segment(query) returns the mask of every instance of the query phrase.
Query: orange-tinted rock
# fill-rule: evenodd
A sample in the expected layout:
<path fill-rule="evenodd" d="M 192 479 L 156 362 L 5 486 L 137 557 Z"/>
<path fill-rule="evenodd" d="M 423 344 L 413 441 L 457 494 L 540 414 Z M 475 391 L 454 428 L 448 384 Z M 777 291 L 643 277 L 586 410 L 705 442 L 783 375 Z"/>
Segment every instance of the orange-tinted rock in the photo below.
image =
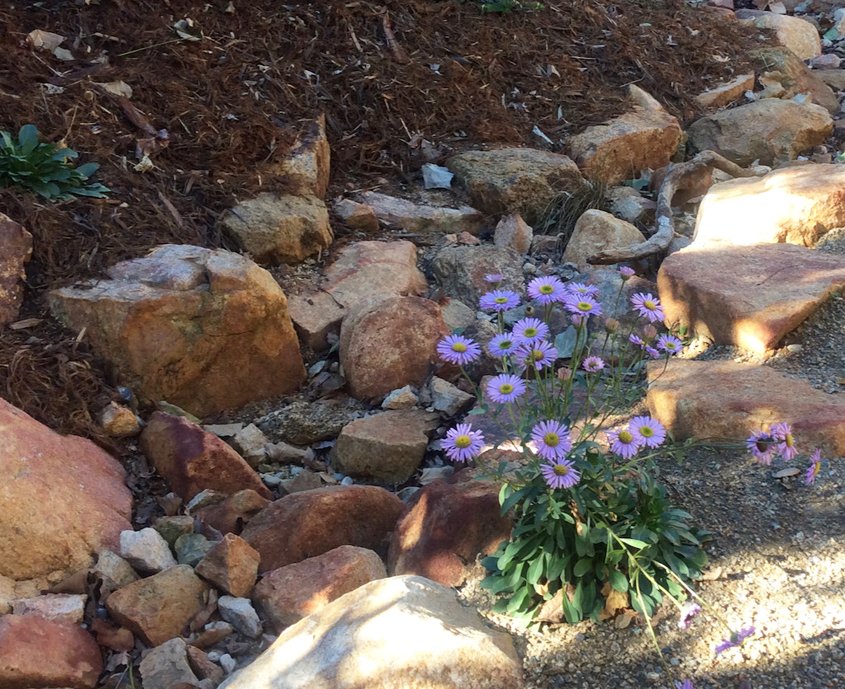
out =
<path fill-rule="evenodd" d="M 247 523 L 253 517 L 270 504 L 270 500 L 251 489 L 246 489 L 231 495 L 222 502 L 197 509 L 195 515 L 202 523 L 223 534 L 228 533 L 240 534 Z"/>
<path fill-rule="evenodd" d="M 215 544 L 212 548 L 196 566 L 196 573 L 214 585 L 228 594 L 235 597 L 246 597 L 252 589 L 256 580 L 260 558 L 259 553 L 240 537 L 231 533 L 227 533 L 222 540 Z"/>
<path fill-rule="evenodd" d="M 351 228 L 368 233 L 374 233 L 379 231 L 379 224 L 378 219 L 373 209 L 368 205 L 354 201 L 351 199 L 341 199 L 334 204 L 332 210 L 341 220 L 345 224 Z"/>
<path fill-rule="evenodd" d="M 216 435 L 206 432 L 199 426 L 182 417 L 156 411 L 150 418 L 141 436 L 141 449 L 175 493 L 187 501 L 203 490 L 210 489 L 229 495 L 249 488 L 268 498 L 272 496 L 258 475 L 238 453 Z"/>
<path fill-rule="evenodd" d="M 697 217 L 694 240 L 698 244 L 710 241 L 721 241 L 736 245 L 743 245 L 773 242 L 786 242 L 812 247 L 819 238 L 831 229 L 845 226 L 845 166 L 834 164 L 808 164 L 775 170 L 763 177 L 734 179 L 712 186 L 702 200 Z"/>
<path fill-rule="evenodd" d="M 265 572 L 319 555 L 342 545 L 353 545 L 378 551 L 383 549 L 403 509 L 403 502 L 390 492 L 375 486 L 334 486 L 290 494 L 272 503 L 252 519 L 242 533 L 242 537 L 261 554 L 260 572 Z"/>
<path fill-rule="evenodd" d="M 69 623 L 53 621 L 37 616 L 6 615 L 0 618 L 0 686 L 4 689 L 36 689 L 52 687 L 61 687 L 69 689 L 94 689 L 102 669 L 102 660 L 99 647 L 91 635 L 80 627 Z"/>
<path fill-rule="evenodd" d="M 32 251 L 32 236 L 27 230 L 4 214 L 0 212 L 0 327 L 16 319 L 23 296 L 24 265 L 30 258 Z"/>
<path fill-rule="evenodd" d="M 106 601 L 106 606 L 112 618 L 118 623 L 142 637 L 146 643 L 155 646 L 180 635 L 193 617 L 204 608 L 208 587 L 188 565 L 178 565 L 164 571 L 128 585 L 112 593 Z"/>
<path fill-rule="evenodd" d="M 658 101 L 632 84 L 629 88 L 629 96 L 632 106 L 630 111 L 603 124 L 589 127 L 579 134 L 570 138 L 569 147 L 575 161 L 587 177 L 611 185 L 636 177 L 642 170 L 660 168 L 668 164 L 680 143 L 682 131 L 677 119 L 665 111 Z"/>
<path fill-rule="evenodd" d="M 306 377 L 297 339 L 288 313 L 286 296 L 271 275 L 246 258 L 231 252 L 184 245 L 164 245 L 153 250 L 148 256 L 114 265 L 107 273 L 111 279 L 53 291 L 50 296 L 51 309 L 57 318 L 74 330 L 86 329 L 86 339 L 97 351 L 112 362 L 126 382 L 152 401 L 165 400 L 199 416 L 296 390 Z"/>
<path fill-rule="evenodd" d="M 436 350 L 437 341 L 449 333 L 437 304 L 430 300 L 417 297 L 394 297 L 361 306 L 345 318 L 342 325 L 340 343 L 340 361 L 353 396 L 363 400 L 376 398 L 409 384 L 421 385 L 438 361 Z"/>
<path fill-rule="evenodd" d="M 465 580 L 478 555 L 493 553 L 501 542 L 509 537 L 511 529 L 511 519 L 501 516 L 498 494 L 499 485 L 489 482 L 470 480 L 456 483 L 437 481 L 422 488 L 414 497 L 408 510 L 398 523 L 392 538 L 388 559 L 388 568 L 391 575 L 417 574 L 449 586 L 460 586 Z"/>
<path fill-rule="evenodd" d="M 337 598 L 371 581 L 387 576 L 384 564 L 376 553 L 371 550 L 345 544 L 318 556 L 268 572 L 255 587 L 253 599 L 278 632 L 301 619 L 319 610 Z"/>
<path fill-rule="evenodd" d="M 667 322 L 688 325 L 695 334 L 708 337 L 718 344 L 733 344 L 752 351 L 761 352 L 774 348 L 784 336 L 799 325 L 835 292 L 845 286 L 845 257 L 824 254 L 790 244 L 763 244 L 735 247 L 722 243 L 694 244 L 667 257 L 658 274 L 658 287 Z"/>
<path fill-rule="evenodd" d="M 814 389 L 806 381 L 784 375 L 768 367 L 725 361 L 670 360 L 664 372 L 664 363 L 652 363 L 649 368 L 649 385 L 647 401 L 651 414 L 667 427 L 676 439 L 695 438 L 715 438 L 742 441 L 755 431 L 759 431 L 776 422 L 786 422 L 792 424 L 796 440 L 808 453 L 818 445 L 826 455 L 841 456 L 845 453 L 845 402 L 840 395 L 833 395 Z"/>
<path fill-rule="evenodd" d="M 494 245 L 502 249 L 510 250 L 520 254 L 527 254 L 530 250 L 533 239 L 533 229 L 522 218 L 517 212 L 503 217 L 496 226 L 494 237 Z"/>
<path fill-rule="evenodd" d="M 0 398 L 0 476 L 5 477 L 0 486 L 0 574 L 15 579 L 29 579 L 55 572 L 70 573 L 90 566 L 94 554 L 103 546 L 117 548 L 120 532 L 130 528 L 132 497 L 124 483 L 125 471 L 117 461 L 93 443 L 80 437 L 59 435 Z"/>

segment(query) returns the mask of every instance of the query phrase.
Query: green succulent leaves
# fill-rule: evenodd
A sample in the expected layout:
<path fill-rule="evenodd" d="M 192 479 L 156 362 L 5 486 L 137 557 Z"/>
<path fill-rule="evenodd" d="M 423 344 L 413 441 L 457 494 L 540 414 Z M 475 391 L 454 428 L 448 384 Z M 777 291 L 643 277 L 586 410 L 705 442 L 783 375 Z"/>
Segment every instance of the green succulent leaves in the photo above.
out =
<path fill-rule="evenodd" d="M 78 157 L 78 153 L 70 148 L 62 148 L 52 143 L 41 143 L 37 127 L 28 124 L 21 127 L 15 140 L 9 131 L 0 131 L 0 187 L 16 186 L 32 191 L 49 200 L 67 200 L 76 196 L 104 198 L 110 190 L 102 184 L 88 181 L 100 166 L 95 163 L 88 163 L 74 167 L 70 163 Z"/>

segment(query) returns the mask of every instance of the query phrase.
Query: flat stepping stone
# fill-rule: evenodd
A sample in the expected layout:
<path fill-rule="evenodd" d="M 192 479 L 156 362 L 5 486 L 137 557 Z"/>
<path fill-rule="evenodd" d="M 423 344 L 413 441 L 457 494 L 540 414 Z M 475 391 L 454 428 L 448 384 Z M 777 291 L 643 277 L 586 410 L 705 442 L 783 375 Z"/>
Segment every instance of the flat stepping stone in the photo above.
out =
<path fill-rule="evenodd" d="M 720 243 L 695 244 L 666 258 L 658 274 L 658 289 L 668 322 L 689 326 L 696 335 L 708 337 L 718 344 L 734 344 L 744 349 L 759 353 L 775 348 L 784 336 L 796 328 L 833 294 L 845 285 L 845 258 L 789 244 L 762 244 L 738 247 Z"/>
<path fill-rule="evenodd" d="M 845 456 L 845 396 L 827 394 L 813 388 L 805 381 L 786 376 L 768 367 L 737 363 L 732 361 L 697 361 L 676 359 L 669 361 L 664 371 L 664 362 L 653 362 L 648 366 L 649 386 L 647 401 L 651 414 L 667 427 L 676 439 L 697 438 L 744 440 L 754 431 L 759 431 L 773 423 L 783 421 L 791 424 L 801 451 L 808 453 L 818 446 L 828 455 Z"/>

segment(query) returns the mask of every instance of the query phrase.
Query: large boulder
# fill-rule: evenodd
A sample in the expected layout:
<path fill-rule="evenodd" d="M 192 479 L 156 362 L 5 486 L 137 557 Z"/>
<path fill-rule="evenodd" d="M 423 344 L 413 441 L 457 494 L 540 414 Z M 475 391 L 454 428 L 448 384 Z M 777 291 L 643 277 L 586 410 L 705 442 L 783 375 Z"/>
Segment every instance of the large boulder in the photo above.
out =
<path fill-rule="evenodd" d="M 577 220 L 573 231 L 566 245 L 563 256 L 564 261 L 573 263 L 581 269 L 589 269 L 588 258 L 602 251 L 623 249 L 633 244 L 637 244 L 645 241 L 645 237 L 635 226 L 604 211 L 596 209 L 588 209 Z"/>
<path fill-rule="evenodd" d="M 482 228 L 483 216 L 477 209 L 466 206 L 455 208 L 429 203 L 418 203 L 405 199 L 373 191 L 361 194 L 361 200 L 372 209 L 379 221 L 389 226 L 420 234 L 436 233 L 441 234 L 467 232 L 474 235 Z"/>
<path fill-rule="evenodd" d="M 452 590 L 420 577 L 404 576 L 373 581 L 345 595 L 289 628 L 252 664 L 223 683 L 219 689 L 327 689 L 443 689 L 454 687 L 481 689 L 520 689 L 523 685 L 521 665 L 510 636 L 487 627 L 476 611 L 462 606 Z"/>
<path fill-rule="evenodd" d="M 790 332 L 799 325 L 833 294 L 845 287 L 845 258 L 789 244 L 763 244 L 735 247 L 721 243 L 699 244 L 695 242 L 690 246 L 665 258 L 658 275 L 658 287 L 667 322 L 688 326 L 690 330 L 719 344 L 732 344 L 759 353 L 772 349 Z"/>
<path fill-rule="evenodd" d="M 340 359 L 352 396 L 364 400 L 382 397 L 391 391 L 409 384 L 420 385 L 431 372 L 438 361 L 436 346 L 439 340 L 449 333 L 437 302 L 422 298 L 409 296 L 384 299 L 364 304 L 345 317 L 342 324 L 339 351 Z"/>
<path fill-rule="evenodd" d="M 251 489 L 268 499 L 272 496 L 255 471 L 235 450 L 216 435 L 206 432 L 198 425 L 182 417 L 156 411 L 150 418 L 141 436 L 141 449 L 166 481 L 172 491 L 187 501 L 203 490 L 210 489 L 229 495 L 245 489 Z"/>
<path fill-rule="evenodd" d="M 265 572 L 316 556 L 342 545 L 353 545 L 378 551 L 382 550 L 403 508 L 403 502 L 390 492 L 376 486 L 333 486 L 290 494 L 272 503 L 251 519 L 241 535 L 261 556 L 260 571 Z"/>
<path fill-rule="evenodd" d="M 750 24 L 759 29 L 771 30 L 780 44 L 789 49 L 801 60 L 807 60 L 822 54 L 821 39 L 818 31 L 813 24 L 799 17 L 758 10 L 743 9 L 736 12 L 736 16 L 741 22 Z"/>
<path fill-rule="evenodd" d="M 459 182 L 467 191 L 473 204 L 487 214 L 496 215 L 511 213 L 518 213 L 530 224 L 538 222 L 552 201 L 561 194 L 577 191 L 583 187 L 584 181 L 575 163 L 567 156 L 542 150 L 523 148 L 503 148 L 486 151 L 469 151 L 450 158 L 447 164 Z"/>
<path fill-rule="evenodd" d="M 734 245 L 745 245 L 773 242 L 787 242 L 811 247 L 826 233 L 834 228 L 845 227 L 845 166 L 832 164 L 809 164 L 779 169 L 759 178 L 740 178 L 713 185 L 702 200 L 697 217 L 694 239 L 697 244 L 713 241 L 725 242 Z"/>
<path fill-rule="evenodd" d="M 0 686 L 4 689 L 36 689 L 52 687 L 61 687 L 67 689 L 93 689 L 97 684 L 103 665 L 100 650 L 94 638 L 79 626 L 65 622 L 58 622 L 35 615 L 5 615 L 0 618 Z"/>
<path fill-rule="evenodd" d="M 17 318 L 18 312 L 23 296 L 24 265 L 30 258 L 32 251 L 32 236 L 27 230 L 4 214 L 0 212 L 0 328 Z"/>
<path fill-rule="evenodd" d="M 25 579 L 72 572 L 89 566 L 100 547 L 117 548 L 121 531 L 130 528 L 132 497 L 124 484 L 125 472 L 120 463 L 90 441 L 79 437 L 59 435 L 0 398 L 0 504 L 0 575 L 16 579 Z"/>
<path fill-rule="evenodd" d="M 688 132 L 690 146 L 694 151 L 713 150 L 739 165 L 747 166 L 758 160 L 760 164 L 768 165 L 793 159 L 800 153 L 824 142 L 833 130 L 833 121 L 826 109 L 815 104 L 767 98 L 713 114 L 698 120 L 691 125 Z"/>
<path fill-rule="evenodd" d="M 665 111 L 658 101 L 638 87 L 631 85 L 628 89 L 631 110 L 603 124 L 591 126 L 569 140 L 569 149 L 579 168 L 591 179 L 611 185 L 636 177 L 642 170 L 662 168 L 669 163 L 682 139 L 682 131 L 677 119 Z"/>
<path fill-rule="evenodd" d="M 447 586 L 459 586 L 464 583 L 479 554 L 488 555 L 495 551 L 501 542 L 509 538 L 511 530 L 511 519 L 502 515 L 498 499 L 499 485 L 493 482 L 467 480 L 455 483 L 437 481 L 426 486 L 416 493 L 408 510 L 399 521 L 393 535 L 388 556 L 388 569 L 391 574 L 419 574 Z"/>
<path fill-rule="evenodd" d="M 97 351 L 113 363 L 128 385 L 134 386 L 142 396 L 155 400 L 165 400 L 199 416 L 297 390 L 306 375 L 284 293 L 269 273 L 242 256 L 227 251 L 180 245 L 164 245 L 153 250 L 148 256 L 117 264 L 107 271 L 110 279 L 57 290 L 50 294 L 50 307 L 57 318 L 75 330 L 85 329 L 87 339 Z"/>
<path fill-rule="evenodd" d="M 806 94 L 812 102 L 825 108 L 833 115 L 839 111 L 839 100 L 829 85 L 825 82 L 821 71 L 810 70 L 805 63 L 787 48 L 778 46 L 765 46 L 749 51 L 749 56 L 755 69 L 759 75 L 759 81 L 764 87 L 763 95 L 787 99 Z"/>

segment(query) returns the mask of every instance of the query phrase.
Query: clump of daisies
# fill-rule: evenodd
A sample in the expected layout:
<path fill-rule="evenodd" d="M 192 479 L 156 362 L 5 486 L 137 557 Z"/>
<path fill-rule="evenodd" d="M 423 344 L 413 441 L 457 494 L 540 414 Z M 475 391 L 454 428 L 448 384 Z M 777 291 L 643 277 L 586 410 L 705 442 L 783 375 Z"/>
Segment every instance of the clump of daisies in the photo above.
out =
<path fill-rule="evenodd" d="M 803 470 L 797 468 L 791 461 L 799 458 L 799 450 L 790 424 L 783 422 L 779 422 L 770 425 L 768 429 L 752 433 L 746 440 L 746 447 L 759 464 L 769 466 L 778 461 L 793 471 L 778 472 L 784 476 L 792 474 L 801 475 L 804 483 L 809 486 L 814 484 L 821 470 L 823 460 L 820 448 L 815 448 L 810 454 Z"/>
<path fill-rule="evenodd" d="M 490 275 L 490 290 L 480 298 L 480 306 L 498 331 L 484 344 L 457 333 L 443 339 L 437 349 L 442 359 L 466 371 L 485 356 L 497 363 L 498 373 L 483 378 L 477 390 L 481 411 L 490 413 L 520 441 L 526 461 L 518 468 L 499 471 L 501 507 L 515 518 L 511 538 L 483 563 L 490 572 L 483 585 L 500 596 L 497 610 L 532 621 L 541 608 L 555 607 L 567 622 L 603 618 L 608 595 L 621 596 L 647 620 L 665 599 L 681 608 L 693 592 L 690 585 L 707 561 L 701 546 L 702 533 L 693 526 L 690 515 L 672 505 L 657 478 L 654 461 L 672 440 L 660 420 L 641 414 L 620 425 L 608 422 L 641 398 L 648 361 L 665 360 L 684 349 L 679 334 L 664 328 L 665 315 L 658 296 L 638 291 L 629 297 L 629 315 L 620 321 L 606 315 L 619 312 L 618 304 L 601 303 L 598 288 L 585 282 L 564 282 L 555 276 L 537 277 L 527 284 L 528 303 L 515 291 L 501 287 L 502 276 Z M 449 431 L 440 444 L 449 459 L 462 464 L 478 458 L 489 445 L 468 419 Z M 620 269 L 623 285 L 633 274 L 630 268 Z"/>

